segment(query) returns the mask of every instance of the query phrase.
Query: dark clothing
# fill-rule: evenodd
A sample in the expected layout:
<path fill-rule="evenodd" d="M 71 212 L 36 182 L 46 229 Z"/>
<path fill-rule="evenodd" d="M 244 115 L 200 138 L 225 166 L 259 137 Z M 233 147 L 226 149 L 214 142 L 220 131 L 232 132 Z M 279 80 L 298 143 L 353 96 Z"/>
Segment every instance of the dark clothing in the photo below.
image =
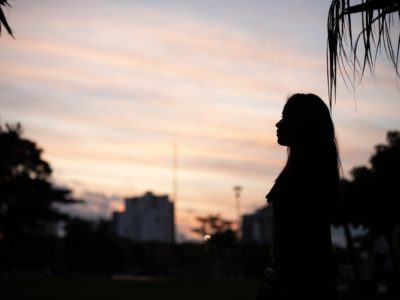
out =
<path fill-rule="evenodd" d="M 333 197 L 329 192 L 333 190 L 323 181 L 327 178 L 318 178 L 312 182 L 309 176 L 282 176 L 277 181 L 266 197 L 272 206 L 273 216 L 273 229 L 272 262 L 271 268 L 274 272 L 273 295 L 259 295 L 259 299 L 296 299 L 303 296 L 307 299 L 333 299 L 335 267 L 333 258 L 330 227 L 330 214 Z M 266 276 L 265 282 L 271 277 L 271 271 Z"/>

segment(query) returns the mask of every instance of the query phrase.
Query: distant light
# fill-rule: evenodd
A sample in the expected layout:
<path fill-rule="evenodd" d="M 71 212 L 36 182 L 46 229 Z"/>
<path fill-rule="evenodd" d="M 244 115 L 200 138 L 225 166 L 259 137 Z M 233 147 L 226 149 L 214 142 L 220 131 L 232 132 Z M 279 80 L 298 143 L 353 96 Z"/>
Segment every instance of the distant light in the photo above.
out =
<path fill-rule="evenodd" d="M 388 288 L 386 284 L 384 283 L 379 283 L 377 286 L 377 293 L 382 294 L 383 292 L 383 294 L 388 292 Z"/>
<path fill-rule="evenodd" d="M 211 236 L 207 234 L 205 236 L 204 234 L 203 240 L 206 241 L 207 241 L 211 239 Z"/>

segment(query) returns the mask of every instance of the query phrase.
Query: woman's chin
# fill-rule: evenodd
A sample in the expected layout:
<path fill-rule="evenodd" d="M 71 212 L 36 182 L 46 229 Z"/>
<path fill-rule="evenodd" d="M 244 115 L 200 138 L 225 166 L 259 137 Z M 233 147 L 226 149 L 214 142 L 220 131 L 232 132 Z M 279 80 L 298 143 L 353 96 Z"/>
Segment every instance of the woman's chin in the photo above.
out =
<path fill-rule="evenodd" d="M 277 143 L 282 146 L 288 146 L 288 143 L 284 140 L 282 140 L 282 139 L 278 137 L 277 139 Z"/>

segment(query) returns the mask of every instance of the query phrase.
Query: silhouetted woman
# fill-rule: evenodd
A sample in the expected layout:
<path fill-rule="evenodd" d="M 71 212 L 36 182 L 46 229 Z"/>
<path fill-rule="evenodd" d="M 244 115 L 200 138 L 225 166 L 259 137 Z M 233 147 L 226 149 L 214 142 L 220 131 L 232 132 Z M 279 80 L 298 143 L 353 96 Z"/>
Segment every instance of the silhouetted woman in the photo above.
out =
<path fill-rule="evenodd" d="M 288 148 L 288 158 L 285 166 L 277 178 L 274 185 L 266 197 L 268 202 L 272 206 L 273 222 L 272 265 L 265 270 L 264 277 L 258 295 L 258 300 L 291 299 L 334 299 L 335 289 L 335 277 L 336 269 L 333 258 L 330 225 L 333 201 L 338 197 L 339 185 L 339 159 L 335 136 L 334 127 L 328 107 L 319 97 L 313 94 L 294 94 L 287 100 L 282 113 L 282 118 L 277 124 L 277 143 Z"/>

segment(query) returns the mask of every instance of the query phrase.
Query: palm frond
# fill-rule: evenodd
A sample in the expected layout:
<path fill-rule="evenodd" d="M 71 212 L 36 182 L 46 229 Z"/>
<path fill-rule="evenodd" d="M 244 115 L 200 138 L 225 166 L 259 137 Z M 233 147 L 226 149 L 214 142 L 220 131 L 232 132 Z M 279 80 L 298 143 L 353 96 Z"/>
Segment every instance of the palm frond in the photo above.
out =
<path fill-rule="evenodd" d="M 361 3 L 353 4 L 356 1 L 348 0 L 333 0 L 330 7 L 328 17 L 327 66 L 328 92 L 330 108 L 332 105 L 332 101 L 336 99 L 336 92 L 338 73 L 340 74 L 348 88 L 350 87 L 354 90 L 357 85 L 361 82 L 366 69 L 370 71 L 373 77 L 375 68 L 377 57 L 383 48 L 397 76 L 400 78 L 399 65 L 400 41 L 400 0 L 361 0 Z M 353 31 L 354 22 L 351 17 L 357 13 L 361 17 L 361 31 L 355 35 Z"/>
<path fill-rule="evenodd" d="M 1 6 L 6 6 L 11 7 L 11 6 L 8 2 L 8 0 L 0 0 L 0 36 L 1 34 L 2 26 L 4 26 L 7 32 L 13 37 L 13 33 L 11 28 L 9 25 L 2 8 Z"/>

